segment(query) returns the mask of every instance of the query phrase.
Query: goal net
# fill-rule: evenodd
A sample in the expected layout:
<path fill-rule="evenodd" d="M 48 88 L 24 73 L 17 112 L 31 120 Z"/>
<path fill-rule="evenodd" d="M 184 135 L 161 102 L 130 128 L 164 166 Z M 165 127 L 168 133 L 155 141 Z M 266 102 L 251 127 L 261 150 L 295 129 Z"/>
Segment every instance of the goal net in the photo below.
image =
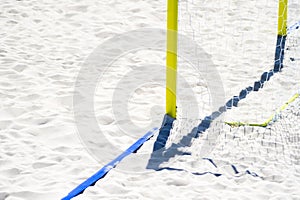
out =
<path fill-rule="evenodd" d="M 199 66 L 193 66 L 184 58 L 180 57 L 180 40 L 178 44 L 179 53 L 178 64 L 179 83 L 178 88 L 178 115 L 166 145 L 166 151 L 174 152 L 168 162 L 161 165 L 188 169 L 192 171 L 207 171 L 206 165 L 202 163 L 204 158 L 212 159 L 217 166 L 224 166 L 223 172 L 237 174 L 254 171 L 264 177 L 280 181 L 282 177 L 278 176 L 283 169 L 288 170 L 300 165 L 300 102 L 298 97 L 300 90 L 300 32 L 299 28 L 300 0 L 290 0 L 284 9 L 288 9 L 287 27 L 278 28 L 278 18 L 283 17 L 282 10 L 278 9 L 278 0 L 248 1 L 242 0 L 210 1 L 180 0 L 179 5 L 179 16 L 178 33 L 191 38 L 200 48 L 198 56 L 198 62 L 205 70 L 199 71 Z M 214 105 L 214 89 L 221 86 L 209 85 L 210 80 L 206 73 L 210 73 L 213 67 L 219 74 L 220 80 L 213 80 L 221 84 L 224 91 L 224 104 Z M 286 29 L 286 37 L 284 49 L 279 49 L 283 59 L 283 66 L 278 72 L 274 70 L 274 55 L 277 37 L 282 31 Z M 201 65 L 201 60 L 210 59 L 214 66 Z M 182 94 L 188 89 L 193 91 L 193 95 L 187 97 Z M 226 170 L 227 165 L 232 170 Z M 279 0 L 282 4 L 286 1 Z"/>

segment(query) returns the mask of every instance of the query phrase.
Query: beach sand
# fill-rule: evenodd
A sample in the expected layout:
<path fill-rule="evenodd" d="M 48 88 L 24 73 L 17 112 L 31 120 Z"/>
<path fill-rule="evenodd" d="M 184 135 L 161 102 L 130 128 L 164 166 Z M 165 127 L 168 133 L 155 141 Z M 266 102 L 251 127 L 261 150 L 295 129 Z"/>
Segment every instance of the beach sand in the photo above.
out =
<path fill-rule="evenodd" d="M 111 150 L 87 132 L 79 131 L 74 108 L 74 94 L 78 74 L 98 47 L 118 34 L 123 34 L 141 28 L 166 29 L 166 1 L 115 0 L 111 1 L 80 0 L 18 1 L 2 0 L 0 12 L 0 94 L 1 98 L 0 117 L 0 200 L 35 200 L 60 199 L 128 147 L 152 127 L 160 127 L 165 111 L 164 67 L 165 63 L 165 51 L 146 49 L 122 55 L 103 71 L 96 85 L 94 97 L 95 118 L 104 137 L 114 148 L 111 156 L 105 154 Z M 200 138 L 190 140 L 192 145 L 170 148 L 171 157 L 159 166 L 181 169 L 183 171 L 146 169 L 157 134 L 140 149 L 137 154 L 130 155 L 102 179 L 74 199 L 250 199 L 300 199 L 299 134 L 299 100 L 293 103 L 272 126 L 265 128 L 240 127 L 235 129 L 225 125 L 223 121 L 236 121 L 262 123 L 299 90 L 300 80 L 299 59 L 292 62 L 286 59 L 283 71 L 274 75 L 259 92 L 252 92 L 236 106 L 224 113 Z M 213 100 L 214 88 L 223 89 L 224 93 L 221 99 L 224 103 L 242 90 L 258 81 L 262 73 L 273 68 L 277 26 L 277 1 L 240 1 L 236 0 L 196 2 L 190 0 L 180 1 L 179 18 L 179 32 L 199 45 L 207 58 L 197 58 L 199 62 L 209 59 L 221 79 L 214 81 L 222 85 L 209 85 L 210 79 L 180 57 L 178 68 L 179 78 L 178 91 L 178 121 L 167 144 L 169 148 L 191 131 L 204 117 L 214 112 Z M 299 0 L 290 1 L 289 25 L 299 21 L 300 4 Z M 293 57 L 300 59 L 297 47 L 286 54 L 286 58 Z M 207 142 L 210 135 L 216 136 L 211 143 Z M 188 154 L 174 153 L 175 149 Z M 84 141 L 84 137 L 90 137 L 88 143 Z M 222 174 L 219 178 L 211 173 Z M 211 158 L 214 163 L 202 158 Z M 147 69 L 143 66 L 153 66 Z M 114 47 L 116 52 L 121 50 Z"/>

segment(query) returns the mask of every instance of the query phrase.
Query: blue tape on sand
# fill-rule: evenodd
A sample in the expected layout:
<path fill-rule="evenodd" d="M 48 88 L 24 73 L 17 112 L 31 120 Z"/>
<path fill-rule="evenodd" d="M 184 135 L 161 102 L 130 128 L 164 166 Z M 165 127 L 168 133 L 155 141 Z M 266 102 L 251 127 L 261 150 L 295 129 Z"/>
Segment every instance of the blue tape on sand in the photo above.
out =
<path fill-rule="evenodd" d="M 111 169 L 115 168 L 117 164 L 123 160 L 124 158 L 132 153 L 136 152 L 143 144 L 153 136 L 158 129 L 159 128 L 154 128 L 148 132 L 142 137 L 138 140 L 126 150 L 116 158 L 112 161 L 99 170 L 99 171 L 82 183 L 69 193 L 66 197 L 62 198 L 62 200 L 69 200 L 74 197 L 84 192 L 84 190 L 90 186 L 93 186 L 97 181 L 105 176 Z"/>

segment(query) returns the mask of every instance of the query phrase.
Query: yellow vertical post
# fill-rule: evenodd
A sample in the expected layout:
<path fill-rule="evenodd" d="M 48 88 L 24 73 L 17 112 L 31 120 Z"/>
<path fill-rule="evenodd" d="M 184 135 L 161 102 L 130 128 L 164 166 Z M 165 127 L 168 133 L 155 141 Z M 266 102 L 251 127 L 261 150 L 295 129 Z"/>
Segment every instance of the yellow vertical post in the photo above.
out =
<path fill-rule="evenodd" d="M 285 36 L 287 33 L 287 18 L 288 4 L 288 0 L 279 0 L 278 18 L 278 35 L 281 36 Z"/>
<path fill-rule="evenodd" d="M 285 44 L 287 32 L 287 20 L 288 4 L 288 0 L 279 0 L 278 13 L 278 23 L 277 40 L 275 53 L 274 72 L 279 72 L 284 67 L 283 64 L 284 54 Z"/>
<path fill-rule="evenodd" d="M 177 44 L 178 14 L 178 0 L 168 0 L 167 13 L 167 41 L 166 64 L 166 114 L 170 115 L 171 117 L 176 118 L 176 92 L 177 70 Z"/>

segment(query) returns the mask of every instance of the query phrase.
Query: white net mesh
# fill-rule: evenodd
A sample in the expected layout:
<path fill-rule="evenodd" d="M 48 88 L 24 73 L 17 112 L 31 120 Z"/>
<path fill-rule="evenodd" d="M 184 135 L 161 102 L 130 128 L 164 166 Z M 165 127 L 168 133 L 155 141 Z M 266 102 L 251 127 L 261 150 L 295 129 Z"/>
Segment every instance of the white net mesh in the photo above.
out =
<path fill-rule="evenodd" d="M 229 172 L 225 166 L 238 166 L 238 173 L 250 169 L 265 178 L 277 181 L 282 180 L 281 171 L 299 167 L 300 151 L 300 103 L 299 98 L 294 98 L 288 105 L 282 106 L 300 91 L 300 32 L 296 22 L 299 15 L 300 2 L 297 0 L 289 1 L 288 24 L 289 29 L 285 47 L 284 67 L 281 72 L 274 73 L 270 80 L 265 82 L 259 91 L 250 91 L 245 98 L 240 98 L 241 90 L 253 86 L 255 82 L 259 82 L 264 72 L 270 72 L 274 66 L 274 55 L 277 32 L 278 1 L 245 1 L 241 0 L 235 1 L 199 1 L 187 0 L 179 2 L 179 34 L 184 34 L 192 38 L 208 53 L 219 72 L 225 92 L 225 103 L 235 95 L 238 100 L 238 107 L 234 106 L 212 122 L 208 129 L 202 119 L 210 120 L 213 112 L 218 110 L 212 109 L 210 91 L 205 78 L 193 84 L 200 86 L 201 94 L 207 98 L 202 98 L 199 119 L 193 119 L 180 115 L 175 123 L 166 147 L 177 147 L 183 154 L 170 158 L 170 162 L 162 166 L 173 166 L 187 168 L 192 171 L 204 170 L 202 160 L 205 156 L 213 159 L 218 166 L 224 166 L 223 172 Z M 252 124 L 261 125 L 267 121 L 267 127 L 254 127 L 250 126 L 232 127 L 226 125 L 224 121 L 242 122 L 246 124 Z M 179 62 L 178 69 L 184 68 L 184 63 Z M 201 132 L 198 138 L 194 138 L 197 132 Z M 194 128 L 202 123 L 202 127 Z M 193 156 L 187 156 L 185 152 L 189 153 Z M 189 163 L 196 162 L 191 165 L 183 163 Z M 208 14 L 212 12 L 216 13 L 214 15 Z M 210 109 L 204 107 L 209 105 Z"/>

